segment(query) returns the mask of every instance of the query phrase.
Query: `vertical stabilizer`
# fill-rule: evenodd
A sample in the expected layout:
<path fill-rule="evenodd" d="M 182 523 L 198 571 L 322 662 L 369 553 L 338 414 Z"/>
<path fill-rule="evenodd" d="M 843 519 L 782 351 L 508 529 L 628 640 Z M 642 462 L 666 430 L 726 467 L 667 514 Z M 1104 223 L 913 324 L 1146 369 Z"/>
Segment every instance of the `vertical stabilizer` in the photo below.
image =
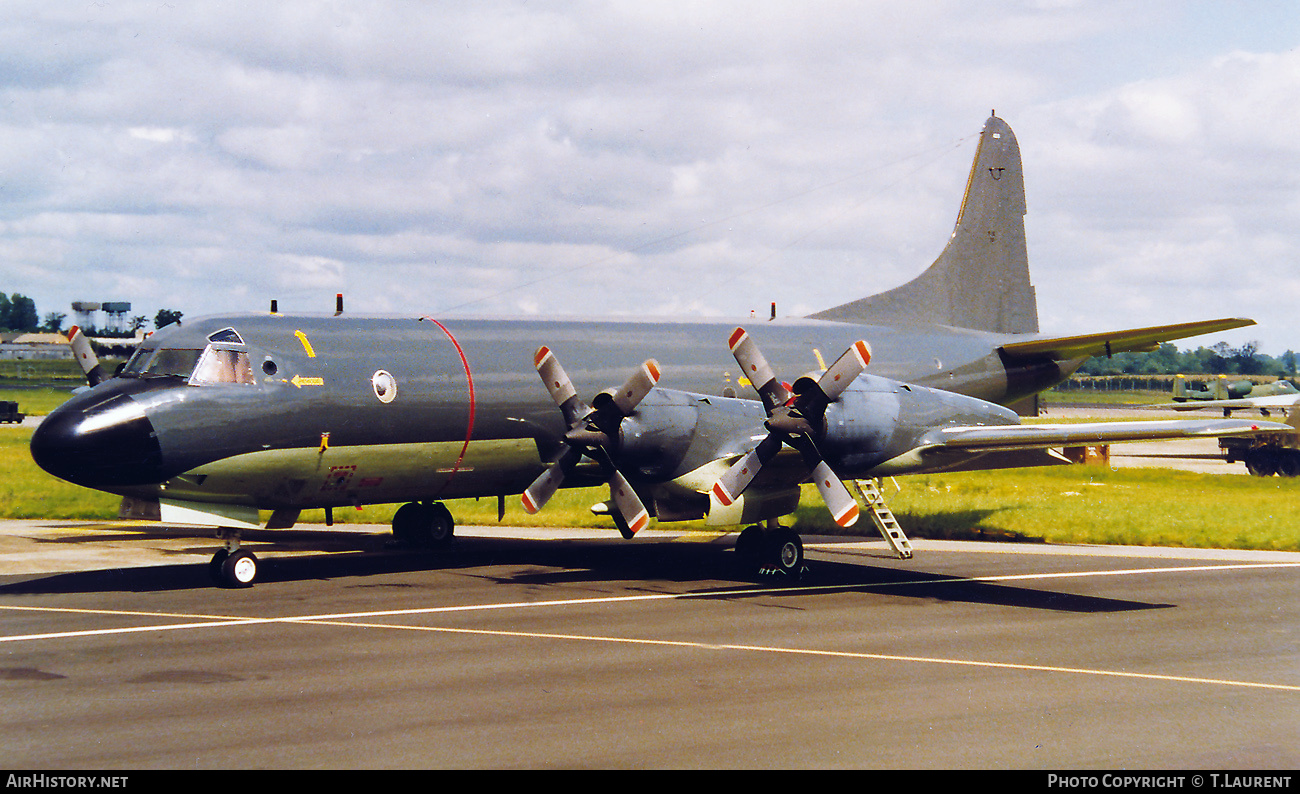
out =
<path fill-rule="evenodd" d="M 1021 159 L 1017 142 L 1011 129 L 1002 119 L 991 115 L 983 129 L 954 232 L 940 257 L 916 279 L 892 290 L 809 315 L 816 319 L 864 323 L 930 323 L 1002 333 L 1038 333 L 1036 296 L 1029 278 L 1023 217 L 1026 210 Z"/>

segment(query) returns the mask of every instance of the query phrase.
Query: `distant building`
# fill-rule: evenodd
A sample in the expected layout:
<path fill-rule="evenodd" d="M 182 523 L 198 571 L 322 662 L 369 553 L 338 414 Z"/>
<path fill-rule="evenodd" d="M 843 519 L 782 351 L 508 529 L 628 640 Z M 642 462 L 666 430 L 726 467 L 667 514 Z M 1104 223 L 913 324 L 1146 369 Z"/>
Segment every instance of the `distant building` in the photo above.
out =
<path fill-rule="evenodd" d="M 73 359 L 74 355 L 68 340 L 63 334 L 57 333 L 23 332 L 0 332 L 0 360 L 50 360 Z"/>

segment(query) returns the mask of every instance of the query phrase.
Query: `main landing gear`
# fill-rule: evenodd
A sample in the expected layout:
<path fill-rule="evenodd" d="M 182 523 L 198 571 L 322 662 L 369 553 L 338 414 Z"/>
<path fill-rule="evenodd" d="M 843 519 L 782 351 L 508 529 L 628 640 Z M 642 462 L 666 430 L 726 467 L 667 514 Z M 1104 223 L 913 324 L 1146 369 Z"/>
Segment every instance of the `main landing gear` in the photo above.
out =
<path fill-rule="evenodd" d="M 449 510 L 441 503 L 426 503 L 413 502 L 404 505 L 395 513 L 392 526 L 394 536 L 401 545 L 424 549 L 444 548 L 452 542 L 455 525 Z M 240 532 L 235 529 L 219 529 L 217 537 L 224 542 L 224 547 L 216 552 L 209 564 L 209 573 L 215 584 L 225 588 L 247 588 L 253 585 L 257 577 L 259 561 L 251 551 L 240 548 Z"/>
<path fill-rule="evenodd" d="M 735 551 L 741 565 L 746 573 L 767 577 L 787 579 L 792 582 L 800 579 L 807 570 L 802 543 L 798 534 L 788 527 L 781 526 L 774 520 L 770 520 L 767 528 L 757 525 L 752 525 L 741 532 L 735 544 Z"/>
<path fill-rule="evenodd" d="M 221 530 L 217 536 L 225 542 L 225 547 L 217 552 L 209 564 L 209 572 L 214 582 L 219 586 L 227 588 L 247 588 L 252 586 L 257 576 L 258 560 L 251 551 L 239 549 L 239 533 L 234 530 Z"/>
<path fill-rule="evenodd" d="M 454 520 L 446 506 L 439 502 L 430 503 L 412 502 L 404 505 L 395 513 L 392 523 L 393 535 L 400 544 L 416 548 L 433 549 L 446 547 L 452 542 L 455 527 Z"/>

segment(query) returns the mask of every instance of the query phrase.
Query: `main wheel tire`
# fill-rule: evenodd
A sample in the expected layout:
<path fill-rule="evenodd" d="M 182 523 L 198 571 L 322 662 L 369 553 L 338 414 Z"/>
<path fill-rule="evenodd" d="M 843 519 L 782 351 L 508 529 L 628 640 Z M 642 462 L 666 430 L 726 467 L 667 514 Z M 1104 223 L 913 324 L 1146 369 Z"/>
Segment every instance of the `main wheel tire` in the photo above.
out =
<path fill-rule="evenodd" d="M 429 520 L 427 505 L 413 502 L 405 504 L 397 510 L 392 521 L 392 529 L 394 537 L 399 543 L 409 546 L 422 546 L 426 537 Z"/>
<path fill-rule="evenodd" d="M 1287 477 L 1295 477 L 1300 476 L 1300 450 L 1294 449 L 1285 449 L 1280 451 L 1277 456 L 1277 472 L 1280 476 Z"/>
<path fill-rule="evenodd" d="M 786 577 L 793 581 L 798 581 L 801 577 L 805 568 L 804 552 L 801 540 L 798 534 L 789 528 L 781 527 L 775 531 L 770 539 L 769 554 L 769 561 L 775 573 Z"/>
<path fill-rule="evenodd" d="M 454 521 L 448 509 L 441 503 L 426 504 L 413 502 L 404 505 L 395 513 L 392 524 L 393 533 L 396 540 L 405 545 L 418 548 L 437 548 L 446 546 L 451 542 L 454 535 Z"/>
<path fill-rule="evenodd" d="M 427 538 L 427 546 L 438 548 L 445 547 L 451 543 L 454 537 L 455 522 L 449 510 L 443 503 L 439 502 L 427 506 L 429 514 L 429 520 Z"/>
<path fill-rule="evenodd" d="M 760 526 L 752 525 L 741 531 L 734 545 L 734 551 L 739 568 L 743 575 L 752 576 L 760 570 L 763 564 L 765 540 L 763 531 Z"/>

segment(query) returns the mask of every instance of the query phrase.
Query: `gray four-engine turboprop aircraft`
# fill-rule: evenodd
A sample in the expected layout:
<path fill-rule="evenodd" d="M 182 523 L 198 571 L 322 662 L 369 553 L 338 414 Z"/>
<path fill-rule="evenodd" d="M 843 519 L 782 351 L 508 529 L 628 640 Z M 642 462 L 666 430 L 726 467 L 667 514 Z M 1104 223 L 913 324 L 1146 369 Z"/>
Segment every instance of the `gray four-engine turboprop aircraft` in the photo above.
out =
<path fill-rule="evenodd" d="M 393 519 L 394 535 L 420 545 L 439 545 L 452 538 L 453 520 L 442 499 L 520 494 L 524 509 L 536 512 L 559 487 L 608 484 L 611 498 L 603 507 L 626 537 L 657 521 L 699 520 L 718 526 L 752 525 L 737 541 L 758 569 L 795 576 L 804 568 L 799 536 L 778 523 L 798 505 L 801 483 L 813 479 L 837 523 L 851 525 L 860 510 L 842 481 L 899 474 L 1062 463 L 1052 446 L 1287 430 L 1286 425 L 1230 419 L 1022 426 L 1009 405 L 1059 382 L 1091 355 L 1154 347 L 1159 342 L 1253 323 L 1230 319 L 1066 337 L 1040 336 L 1025 254 L 1023 186 L 1018 148 L 1009 127 L 994 115 L 984 127 L 955 231 L 939 259 L 916 280 L 891 291 L 809 316 L 748 324 L 669 319 L 624 320 L 359 316 L 343 313 L 341 296 L 334 315 L 251 314 L 211 317 L 168 327 L 147 338 L 119 374 L 75 396 L 48 416 L 31 438 L 32 456 L 43 469 L 70 482 L 122 495 L 123 516 L 213 526 L 227 542 L 210 566 L 219 584 L 247 587 L 256 577 L 257 559 L 239 544 L 239 530 L 260 527 L 259 511 L 271 511 L 268 528 L 292 527 L 302 509 L 405 502 Z"/>

